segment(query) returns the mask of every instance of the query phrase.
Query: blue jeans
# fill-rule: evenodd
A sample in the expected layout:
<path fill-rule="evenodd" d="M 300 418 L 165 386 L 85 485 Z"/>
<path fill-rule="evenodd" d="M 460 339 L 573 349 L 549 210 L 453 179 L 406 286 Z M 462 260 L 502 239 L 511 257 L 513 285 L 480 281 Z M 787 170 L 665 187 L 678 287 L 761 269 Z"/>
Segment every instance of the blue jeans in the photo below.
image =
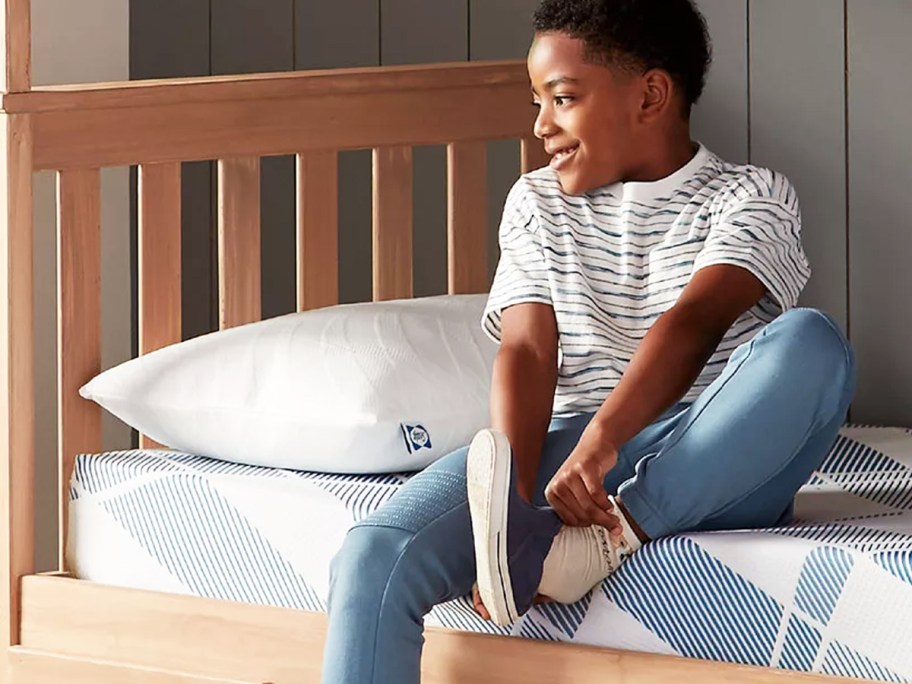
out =
<path fill-rule="evenodd" d="M 809 308 L 786 312 L 734 352 L 722 374 L 692 404 L 678 403 L 621 448 L 617 465 L 605 478 L 606 491 L 619 494 L 632 516 L 651 539 L 686 531 L 766 527 L 789 521 L 794 494 L 827 455 L 844 420 L 855 389 L 854 353 L 835 324 L 825 315 Z M 384 506 L 351 529 L 332 564 L 327 638 L 322 678 L 325 684 L 419 684 L 423 633 L 422 619 L 434 605 L 468 594 L 475 579 L 474 553 L 465 484 L 466 447 L 446 456 L 413 478 Z M 544 446 L 534 502 L 544 506 L 543 489 L 574 447 L 593 414 L 553 420 Z"/>

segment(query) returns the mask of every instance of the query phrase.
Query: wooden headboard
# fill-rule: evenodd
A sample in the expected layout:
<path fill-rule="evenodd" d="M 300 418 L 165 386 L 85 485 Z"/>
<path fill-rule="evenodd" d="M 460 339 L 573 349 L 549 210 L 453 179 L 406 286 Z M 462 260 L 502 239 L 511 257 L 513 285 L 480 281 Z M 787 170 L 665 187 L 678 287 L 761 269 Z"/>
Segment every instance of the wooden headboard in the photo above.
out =
<path fill-rule="evenodd" d="M 3 636 L 15 644 L 18 578 L 34 571 L 34 396 L 32 249 L 32 182 L 35 171 L 55 170 L 58 180 L 58 444 L 60 475 L 60 564 L 63 569 L 68 485 L 76 454 L 101 451 L 101 408 L 79 397 L 77 389 L 101 370 L 100 251 L 100 168 L 130 165 L 139 166 L 139 353 L 145 353 L 181 340 L 180 264 L 181 162 L 218 160 L 219 321 L 222 329 L 260 319 L 260 159 L 271 155 L 297 155 L 297 308 L 301 311 L 338 303 L 338 151 L 373 149 L 373 299 L 412 297 L 412 146 L 443 143 L 448 148 L 448 281 L 450 293 L 482 292 L 487 288 L 486 235 L 486 141 L 520 138 L 522 154 L 516 172 L 545 164 L 541 144 L 530 136 L 533 120 L 526 66 L 521 62 L 486 62 L 354 69 L 30 88 L 29 0 L 7 0 L 2 76 L 3 176 L 0 204 L 6 222 L 2 240 L 2 340 L 6 353 L 0 356 L 0 382 L 4 382 L 0 500 L 9 536 L 0 543 L 3 576 L 11 590 L 2 592 L 11 618 Z"/>

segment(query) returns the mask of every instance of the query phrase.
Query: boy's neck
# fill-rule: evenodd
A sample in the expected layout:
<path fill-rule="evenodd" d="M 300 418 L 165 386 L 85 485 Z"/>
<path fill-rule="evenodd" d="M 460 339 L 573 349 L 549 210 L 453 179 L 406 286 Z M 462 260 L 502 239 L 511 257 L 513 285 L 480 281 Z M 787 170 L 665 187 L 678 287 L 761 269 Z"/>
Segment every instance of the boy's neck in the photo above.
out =
<path fill-rule="evenodd" d="M 689 122 L 682 122 L 682 125 L 674 127 L 653 138 L 651 143 L 643 146 L 643 162 L 640 167 L 631 172 L 624 182 L 651 182 L 663 179 L 671 175 L 691 161 L 700 147 L 691 140 Z"/>

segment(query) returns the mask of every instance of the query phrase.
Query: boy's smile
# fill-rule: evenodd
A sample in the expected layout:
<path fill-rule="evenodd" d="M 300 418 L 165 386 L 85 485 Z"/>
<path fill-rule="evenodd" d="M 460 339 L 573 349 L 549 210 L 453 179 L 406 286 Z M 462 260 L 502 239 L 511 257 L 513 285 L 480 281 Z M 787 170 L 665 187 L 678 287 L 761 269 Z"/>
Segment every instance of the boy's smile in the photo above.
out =
<path fill-rule="evenodd" d="M 688 123 L 674 108 L 678 104 L 671 101 L 673 94 L 662 88 L 669 83 L 668 77 L 655 70 L 642 75 L 636 71 L 597 64 L 587 57 L 583 40 L 560 33 L 538 33 L 532 45 L 527 63 L 530 76 L 534 103 L 539 109 L 533 133 L 542 140 L 565 193 L 579 195 L 599 187 L 619 182 L 656 180 L 666 176 L 685 164 L 694 154 L 689 139 Z"/>

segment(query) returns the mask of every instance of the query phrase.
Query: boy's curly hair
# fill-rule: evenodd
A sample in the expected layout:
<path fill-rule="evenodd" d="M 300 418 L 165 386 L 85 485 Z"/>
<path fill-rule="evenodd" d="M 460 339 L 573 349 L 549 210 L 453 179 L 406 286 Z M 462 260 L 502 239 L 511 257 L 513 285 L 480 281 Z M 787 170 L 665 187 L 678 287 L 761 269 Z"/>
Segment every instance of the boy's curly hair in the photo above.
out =
<path fill-rule="evenodd" d="M 705 19 L 691 0 L 543 0 L 534 15 L 534 27 L 537 33 L 560 32 L 582 40 L 587 47 L 586 56 L 593 63 L 645 71 L 654 68 L 661 68 L 669 73 L 683 92 L 686 112 L 697 102 L 703 91 L 711 57 L 711 45 Z"/>

